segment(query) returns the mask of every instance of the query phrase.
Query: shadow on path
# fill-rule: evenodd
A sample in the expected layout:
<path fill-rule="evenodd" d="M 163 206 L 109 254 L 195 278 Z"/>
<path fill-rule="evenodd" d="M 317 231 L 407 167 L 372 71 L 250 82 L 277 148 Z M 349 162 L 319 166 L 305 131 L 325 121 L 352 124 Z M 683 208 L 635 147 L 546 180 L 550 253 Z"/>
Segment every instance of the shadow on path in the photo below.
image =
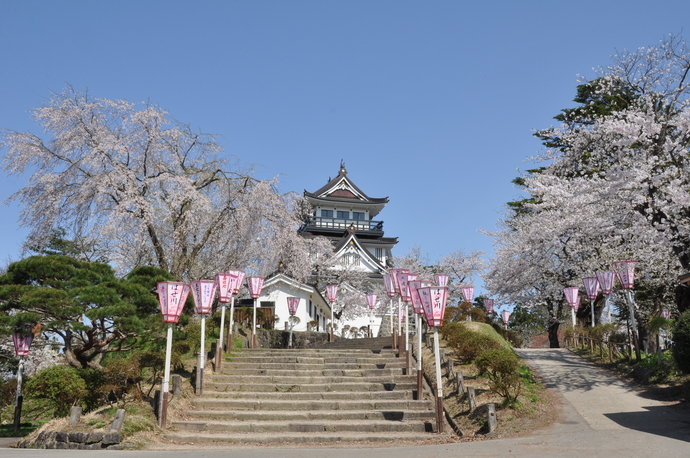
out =
<path fill-rule="evenodd" d="M 674 411 L 674 406 L 651 406 L 644 408 L 648 411 L 614 413 L 604 414 L 605 416 L 623 427 L 641 432 L 658 435 L 687 442 L 690 442 L 690 417 L 687 409 L 683 412 Z M 690 449 L 688 453 L 690 456 Z"/>
<path fill-rule="evenodd" d="M 655 396 L 652 390 L 644 391 L 587 361 L 565 349 L 522 349 L 517 351 L 521 358 L 540 374 L 547 387 L 557 389 L 587 422 L 591 428 L 601 431 L 613 431 L 622 428 L 662 436 L 690 443 L 690 409 L 684 404 L 667 405 L 657 399 L 661 396 Z"/>

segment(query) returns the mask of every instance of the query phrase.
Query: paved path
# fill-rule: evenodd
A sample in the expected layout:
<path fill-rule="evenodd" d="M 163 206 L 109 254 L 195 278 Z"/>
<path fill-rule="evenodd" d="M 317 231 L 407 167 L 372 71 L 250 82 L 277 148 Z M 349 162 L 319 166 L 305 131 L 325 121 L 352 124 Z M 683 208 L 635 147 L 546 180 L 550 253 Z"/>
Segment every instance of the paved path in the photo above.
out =
<path fill-rule="evenodd" d="M 397 448 L 353 449 L 255 448 L 247 449 L 203 450 L 198 449 L 170 452 L 82 452 L 57 450 L 45 451 L 4 449 L 0 451 L 1 458 L 72 457 L 80 455 L 96 458 L 118 454 L 147 458 L 231 458 L 314 458 L 327 456 L 331 458 L 351 458 L 354 454 L 371 458 L 502 457 L 628 458 L 633 457 L 690 457 L 690 412 L 686 408 L 668 405 L 649 399 L 616 378 L 583 361 L 566 350 L 535 349 L 519 351 L 521 357 L 541 373 L 549 387 L 557 389 L 563 400 L 563 414 L 560 422 L 545 430 L 536 432 L 529 437 L 454 444 Z"/>

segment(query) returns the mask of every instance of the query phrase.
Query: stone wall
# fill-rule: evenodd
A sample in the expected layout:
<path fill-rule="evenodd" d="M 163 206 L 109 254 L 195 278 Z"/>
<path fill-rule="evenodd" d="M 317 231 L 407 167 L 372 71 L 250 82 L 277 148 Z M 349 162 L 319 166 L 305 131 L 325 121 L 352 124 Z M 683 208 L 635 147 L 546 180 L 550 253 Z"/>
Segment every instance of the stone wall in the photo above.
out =
<path fill-rule="evenodd" d="M 17 444 L 17 448 L 52 449 L 91 450 L 113 449 L 117 450 L 122 449 L 121 443 L 121 436 L 119 432 L 92 432 L 88 433 L 82 432 L 41 431 L 35 439 L 31 440 L 27 439 L 21 441 Z"/>
<path fill-rule="evenodd" d="M 257 337 L 260 348 L 288 348 L 289 336 L 289 331 L 284 331 L 257 329 Z M 293 348 L 312 348 L 328 342 L 328 334 L 320 332 L 293 332 Z"/>

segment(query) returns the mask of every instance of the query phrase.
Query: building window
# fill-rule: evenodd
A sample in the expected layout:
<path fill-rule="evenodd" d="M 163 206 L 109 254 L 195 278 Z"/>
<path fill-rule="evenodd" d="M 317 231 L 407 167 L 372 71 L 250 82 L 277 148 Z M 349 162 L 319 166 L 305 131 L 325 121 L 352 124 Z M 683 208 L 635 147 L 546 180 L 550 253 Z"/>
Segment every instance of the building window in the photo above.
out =
<path fill-rule="evenodd" d="M 359 266 L 360 264 L 360 256 L 357 254 L 351 254 L 353 253 L 344 255 L 342 259 L 345 266 Z"/>
<path fill-rule="evenodd" d="M 325 217 L 332 218 L 333 216 L 333 210 L 323 210 L 322 208 L 321 213 L 321 217 Z"/>
<path fill-rule="evenodd" d="M 364 220 L 365 218 L 365 213 L 363 212 L 353 212 L 353 219 L 356 220 Z"/>
<path fill-rule="evenodd" d="M 375 250 L 375 254 L 376 258 L 380 261 L 383 261 L 384 252 L 383 248 L 376 248 Z"/>
<path fill-rule="evenodd" d="M 337 211 L 337 218 L 342 219 L 349 219 L 349 211 Z"/>

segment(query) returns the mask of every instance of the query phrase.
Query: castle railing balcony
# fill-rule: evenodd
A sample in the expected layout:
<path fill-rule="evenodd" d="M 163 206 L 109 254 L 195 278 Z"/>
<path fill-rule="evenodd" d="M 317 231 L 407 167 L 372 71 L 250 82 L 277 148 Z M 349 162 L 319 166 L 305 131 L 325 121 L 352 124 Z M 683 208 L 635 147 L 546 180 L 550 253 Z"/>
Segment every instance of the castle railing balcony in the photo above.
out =
<path fill-rule="evenodd" d="M 356 233 L 365 233 L 374 236 L 383 236 L 383 221 L 376 221 L 321 217 L 311 217 L 306 219 L 300 231 L 313 231 L 341 233 L 353 227 Z"/>

